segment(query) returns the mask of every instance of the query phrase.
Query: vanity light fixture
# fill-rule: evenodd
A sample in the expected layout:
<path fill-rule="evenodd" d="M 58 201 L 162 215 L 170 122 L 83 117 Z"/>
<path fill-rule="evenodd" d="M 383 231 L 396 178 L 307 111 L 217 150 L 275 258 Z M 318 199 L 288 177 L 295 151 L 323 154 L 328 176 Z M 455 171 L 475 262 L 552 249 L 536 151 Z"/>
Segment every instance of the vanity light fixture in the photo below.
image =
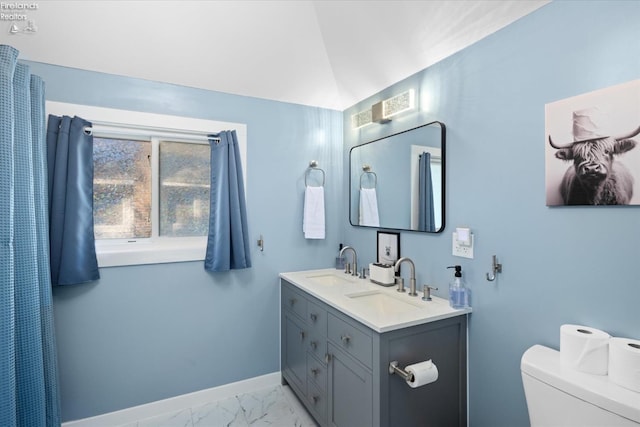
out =
<path fill-rule="evenodd" d="M 387 119 L 410 110 L 415 107 L 415 94 L 413 88 L 400 94 L 388 99 L 383 101 L 382 104 L 383 117 Z"/>
<path fill-rule="evenodd" d="M 352 115 L 351 118 L 352 124 L 352 128 L 357 129 L 372 123 L 386 123 L 390 121 L 392 117 L 411 110 L 415 107 L 415 93 L 414 89 L 410 89 L 390 98 L 384 100 L 372 105 L 371 108 Z"/>
<path fill-rule="evenodd" d="M 372 120 L 373 122 L 381 124 L 389 122 L 392 119 L 387 119 L 384 115 L 384 105 L 385 101 L 381 101 L 371 106 L 372 116 Z"/>
<path fill-rule="evenodd" d="M 371 108 L 352 115 L 351 118 L 352 124 L 352 128 L 357 129 L 363 127 L 372 123 L 372 112 Z"/>
<path fill-rule="evenodd" d="M 372 120 L 377 123 L 385 123 L 390 121 L 392 117 L 415 108 L 415 93 L 413 89 L 410 89 L 397 95 L 377 103 L 372 106 Z"/>

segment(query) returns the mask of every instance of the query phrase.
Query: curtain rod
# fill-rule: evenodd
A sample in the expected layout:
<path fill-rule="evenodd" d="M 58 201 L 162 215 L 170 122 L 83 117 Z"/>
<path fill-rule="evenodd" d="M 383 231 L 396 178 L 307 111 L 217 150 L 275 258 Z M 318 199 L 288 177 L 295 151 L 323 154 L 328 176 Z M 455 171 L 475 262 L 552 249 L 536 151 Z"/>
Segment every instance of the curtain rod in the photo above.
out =
<path fill-rule="evenodd" d="M 431 160 L 442 160 L 441 156 L 439 155 L 435 155 L 431 154 Z M 419 154 L 418 157 L 420 158 L 422 155 L 423 154 Z"/>
<path fill-rule="evenodd" d="M 142 131 L 147 135 L 161 137 L 185 139 L 201 141 L 208 141 L 212 138 L 215 142 L 221 139 L 208 136 L 216 132 L 198 131 L 183 129 L 167 128 L 141 125 L 96 121 L 92 121 L 92 126 L 87 126 L 83 129 L 86 133 L 91 134 L 95 131 L 121 135 L 129 134 L 129 136 L 134 136 L 130 130 Z"/>

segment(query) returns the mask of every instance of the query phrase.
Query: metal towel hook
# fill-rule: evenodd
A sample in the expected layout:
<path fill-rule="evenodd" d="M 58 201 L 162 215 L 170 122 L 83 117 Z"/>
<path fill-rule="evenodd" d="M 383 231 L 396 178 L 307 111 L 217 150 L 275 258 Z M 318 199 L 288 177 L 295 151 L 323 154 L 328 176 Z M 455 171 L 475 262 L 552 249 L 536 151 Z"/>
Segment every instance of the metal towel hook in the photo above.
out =
<path fill-rule="evenodd" d="M 371 166 L 367 164 L 363 164 L 362 168 L 363 172 L 360 176 L 360 189 L 364 188 L 362 184 L 363 178 L 366 175 L 373 175 L 373 185 L 371 188 L 375 189 L 377 186 L 377 175 L 376 173 L 372 171 Z"/>
<path fill-rule="evenodd" d="M 315 160 L 310 160 L 309 165 L 305 174 L 305 187 L 307 187 L 308 186 L 307 179 L 311 171 L 316 170 L 316 171 L 320 171 L 322 174 L 322 186 L 324 186 L 326 178 L 326 175 L 324 170 L 320 168 L 319 169 L 318 162 Z"/>
<path fill-rule="evenodd" d="M 492 272 L 490 273 L 486 273 L 486 279 L 489 281 L 494 281 L 496 278 L 496 273 L 501 273 L 502 271 L 502 264 L 497 262 L 497 256 L 493 254 L 492 259 Z"/>

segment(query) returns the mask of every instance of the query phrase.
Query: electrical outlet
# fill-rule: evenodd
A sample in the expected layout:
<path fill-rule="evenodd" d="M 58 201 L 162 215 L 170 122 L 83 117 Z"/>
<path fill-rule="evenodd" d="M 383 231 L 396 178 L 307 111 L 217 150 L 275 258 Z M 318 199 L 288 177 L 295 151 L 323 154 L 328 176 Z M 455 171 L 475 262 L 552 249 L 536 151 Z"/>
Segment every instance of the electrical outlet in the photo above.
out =
<path fill-rule="evenodd" d="M 473 259 L 474 257 L 473 253 L 474 237 L 472 233 L 470 235 L 470 245 L 467 246 L 460 243 L 457 238 L 457 233 L 453 231 L 452 244 L 453 249 L 451 255 L 460 257 Z"/>

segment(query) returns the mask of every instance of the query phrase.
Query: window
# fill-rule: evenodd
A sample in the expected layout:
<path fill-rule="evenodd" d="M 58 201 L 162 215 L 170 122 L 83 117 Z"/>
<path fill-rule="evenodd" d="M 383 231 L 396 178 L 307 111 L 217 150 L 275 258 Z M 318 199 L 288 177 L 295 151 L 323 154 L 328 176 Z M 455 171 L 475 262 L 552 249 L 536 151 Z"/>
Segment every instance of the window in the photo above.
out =
<path fill-rule="evenodd" d="M 164 236 L 184 237 L 189 236 L 204 236 L 208 234 L 210 196 L 210 149 L 208 145 L 192 144 L 165 141 L 160 143 L 160 198 L 160 226 L 159 235 Z"/>
<path fill-rule="evenodd" d="M 210 149 L 208 143 L 188 143 L 162 140 L 155 138 L 145 141 L 99 137 L 99 132 L 94 137 L 94 231 L 96 240 L 111 239 L 127 239 L 130 244 L 132 240 L 156 237 L 183 237 L 206 236 L 208 232 L 210 177 Z M 159 197 L 154 197 L 154 182 L 151 177 L 159 174 Z M 159 152 L 159 156 L 153 156 L 151 152 Z"/>
<path fill-rule="evenodd" d="M 125 239 L 150 238 L 152 234 L 151 225 L 152 221 L 151 208 L 152 204 L 151 179 L 151 141 L 139 141 L 124 139 L 101 138 L 94 136 L 93 160 L 94 166 L 94 235 L 97 240 L 106 239 Z"/>
<path fill-rule="evenodd" d="M 47 114 L 79 116 L 93 122 L 94 148 L 94 229 L 99 267 L 124 265 L 203 260 L 205 254 L 209 217 L 210 150 L 206 135 L 228 129 L 236 129 L 243 163 L 246 166 L 246 124 L 226 123 L 51 102 L 47 102 Z"/>

